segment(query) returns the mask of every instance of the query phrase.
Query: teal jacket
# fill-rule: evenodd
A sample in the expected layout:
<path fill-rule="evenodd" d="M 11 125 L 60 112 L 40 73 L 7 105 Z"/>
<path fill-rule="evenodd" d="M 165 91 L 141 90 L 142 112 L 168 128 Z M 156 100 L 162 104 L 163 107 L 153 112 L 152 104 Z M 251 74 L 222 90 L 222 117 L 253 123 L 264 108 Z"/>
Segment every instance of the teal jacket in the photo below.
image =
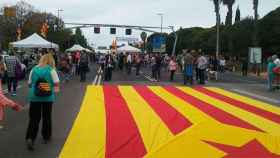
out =
<path fill-rule="evenodd" d="M 276 66 L 277 65 L 272 62 L 269 62 L 268 65 L 267 70 L 269 77 L 272 77 L 273 78 L 275 74 L 274 74 L 273 70 Z"/>
<path fill-rule="evenodd" d="M 28 101 L 31 102 L 54 102 L 55 98 L 54 87 L 54 83 L 52 75 L 52 71 L 54 71 L 54 69 L 53 68 L 49 66 L 41 67 L 35 66 L 30 73 L 29 80 L 29 90 Z M 52 95 L 47 97 L 39 97 L 34 94 L 35 84 L 39 77 L 44 77 L 50 83 L 50 87 L 51 89 Z"/>

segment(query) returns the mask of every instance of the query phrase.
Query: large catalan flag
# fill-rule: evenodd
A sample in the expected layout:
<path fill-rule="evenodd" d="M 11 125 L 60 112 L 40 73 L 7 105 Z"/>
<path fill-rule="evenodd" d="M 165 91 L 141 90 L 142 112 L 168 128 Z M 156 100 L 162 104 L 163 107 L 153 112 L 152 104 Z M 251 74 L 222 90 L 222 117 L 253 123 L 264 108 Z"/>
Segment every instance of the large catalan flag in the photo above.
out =
<path fill-rule="evenodd" d="M 144 157 L 149 158 L 280 158 L 280 108 L 272 105 L 217 88 L 209 87 L 196 87 L 192 88 L 167 86 L 163 87 L 155 86 L 111 86 L 92 86 L 88 87 L 81 109 L 64 146 L 60 154 L 60 158 L 140 158 Z"/>

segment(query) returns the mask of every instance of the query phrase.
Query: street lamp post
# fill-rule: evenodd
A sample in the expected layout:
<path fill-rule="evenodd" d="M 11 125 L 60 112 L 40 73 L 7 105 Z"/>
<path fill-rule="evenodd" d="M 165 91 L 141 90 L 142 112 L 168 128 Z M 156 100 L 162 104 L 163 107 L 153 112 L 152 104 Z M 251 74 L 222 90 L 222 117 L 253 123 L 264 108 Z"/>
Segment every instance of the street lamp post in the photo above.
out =
<path fill-rule="evenodd" d="M 59 28 L 60 25 L 60 12 L 65 11 L 61 9 L 59 9 L 57 11 L 58 17 L 58 21 L 57 24 Z"/>
<path fill-rule="evenodd" d="M 161 34 L 163 30 L 163 15 L 165 14 L 161 13 L 156 14 L 159 15 L 161 18 Z"/>
<path fill-rule="evenodd" d="M 174 35 L 175 39 L 172 52 L 172 56 L 175 56 L 176 52 L 176 47 L 178 39 L 178 36 L 175 30 L 174 31 L 174 26 L 169 26 L 169 27 L 172 31 Z"/>
<path fill-rule="evenodd" d="M 163 25 L 163 13 L 158 13 L 157 16 L 158 14 L 161 18 L 161 35 L 162 37 Z M 161 55 L 162 52 L 162 44 L 161 42 L 160 53 Z"/>

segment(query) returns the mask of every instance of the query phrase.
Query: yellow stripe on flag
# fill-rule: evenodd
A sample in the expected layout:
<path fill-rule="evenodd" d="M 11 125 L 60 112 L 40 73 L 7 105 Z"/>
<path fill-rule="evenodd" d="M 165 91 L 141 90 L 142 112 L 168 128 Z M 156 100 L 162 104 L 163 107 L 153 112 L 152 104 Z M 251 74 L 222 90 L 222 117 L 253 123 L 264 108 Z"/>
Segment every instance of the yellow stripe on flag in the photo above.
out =
<path fill-rule="evenodd" d="M 103 90 L 102 86 L 92 86 L 87 88 L 86 94 L 80 111 L 76 120 L 69 136 L 64 146 L 60 155 L 60 158 L 87 158 L 92 157 L 97 158 L 101 158 L 105 157 L 106 129 L 106 123 L 105 110 Z"/>
<path fill-rule="evenodd" d="M 195 125 L 173 138 L 169 143 L 165 144 L 156 150 L 147 154 L 144 158 L 221 158 L 223 157 L 227 154 L 215 148 L 214 148 L 201 140 L 197 138 L 197 136 L 192 135 L 188 135 L 189 131 L 193 131 L 193 129 L 197 129 L 196 126 L 198 125 Z M 218 133 L 216 133 L 214 134 L 218 135 L 222 135 Z M 206 130 L 208 129 L 204 129 L 202 130 Z"/>
<path fill-rule="evenodd" d="M 168 128 L 159 117 L 147 103 L 135 90 L 133 87 L 129 86 L 120 86 L 119 89 L 131 112 L 133 116 L 141 135 L 146 148 L 148 153 L 153 150 L 154 150 L 161 145 L 164 144 L 170 140 L 173 136 L 171 132 Z"/>
<path fill-rule="evenodd" d="M 191 88 L 185 87 L 177 87 L 184 92 L 197 98 L 209 104 L 235 116 L 244 121 L 249 123 L 254 126 L 264 131 L 274 135 L 279 135 L 280 127 L 280 125 L 264 118 L 255 114 L 249 112 L 239 108 L 227 103 L 211 97 L 202 93 Z"/>
<path fill-rule="evenodd" d="M 168 103 L 168 104 L 174 108 L 184 116 L 191 122 L 194 124 L 197 124 L 203 122 L 207 122 L 211 121 L 213 122 L 217 122 L 216 120 L 204 113 L 190 104 L 170 93 L 163 88 L 161 87 L 152 86 L 148 88 L 152 90 L 152 91 L 162 99 Z"/>
<path fill-rule="evenodd" d="M 228 97 L 234 99 L 239 100 L 246 103 L 261 109 L 274 113 L 280 115 L 280 108 L 274 105 L 269 104 L 247 97 L 239 95 L 238 94 L 223 90 L 219 88 L 209 87 L 205 88 L 207 89 L 220 94 Z"/>

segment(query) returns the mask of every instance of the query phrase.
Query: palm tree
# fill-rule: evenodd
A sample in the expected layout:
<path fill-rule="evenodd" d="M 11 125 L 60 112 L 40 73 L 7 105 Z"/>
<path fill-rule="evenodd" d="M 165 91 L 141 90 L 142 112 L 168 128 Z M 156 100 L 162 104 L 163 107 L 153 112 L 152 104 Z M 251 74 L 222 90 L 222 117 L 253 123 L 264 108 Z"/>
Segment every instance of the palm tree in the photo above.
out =
<path fill-rule="evenodd" d="M 216 17 L 216 23 L 219 24 L 220 24 L 220 6 L 221 0 L 210 0 L 213 1 L 215 9 Z"/>
<path fill-rule="evenodd" d="M 259 15 L 258 14 L 258 8 L 259 0 L 253 0 L 253 6 L 254 12 L 255 20 L 258 20 Z"/>
<path fill-rule="evenodd" d="M 241 13 L 239 7 L 239 5 L 236 11 L 235 22 L 235 24 L 239 22 L 240 22 L 241 18 Z"/>
<path fill-rule="evenodd" d="M 211 0 L 214 4 L 216 16 L 216 20 L 217 32 L 217 40 L 216 45 L 217 43 L 216 48 L 216 56 L 218 59 L 220 48 L 219 42 L 220 44 L 219 35 L 220 29 L 219 27 L 221 22 L 220 13 L 220 6 L 221 0 Z"/>
<path fill-rule="evenodd" d="M 233 5 L 235 4 L 235 0 L 222 0 L 223 4 L 227 6 L 228 10 L 226 18 L 226 22 L 225 22 L 228 27 L 229 25 L 229 29 L 232 25 L 233 11 Z M 232 50 L 234 50 L 233 41 L 231 35 L 232 34 L 228 34 L 228 49 L 229 53 L 233 53 L 234 51 Z M 231 54 L 233 55 L 235 54 Z"/>
<path fill-rule="evenodd" d="M 258 27 L 257 22 L 259 17 L 258 12 L 258 8 L 259 0 L 253 0 L 254 17 L 255 25 L 254 23 L 255 27 L 254 25 L 253 41 L 253 45 L 256 46 L 258 45 L 258 36 L 257 38 L 258 31 Z"/>
<path fill-rule="evenodd" d="M 223 4 L 227 6 L 228 10 L 227 19 L 226 20 L 226 24 L 231 26 L 232 24 L 233 10 L 233 5 L 234 5 L 236 0 L 222 0 Z"/>

